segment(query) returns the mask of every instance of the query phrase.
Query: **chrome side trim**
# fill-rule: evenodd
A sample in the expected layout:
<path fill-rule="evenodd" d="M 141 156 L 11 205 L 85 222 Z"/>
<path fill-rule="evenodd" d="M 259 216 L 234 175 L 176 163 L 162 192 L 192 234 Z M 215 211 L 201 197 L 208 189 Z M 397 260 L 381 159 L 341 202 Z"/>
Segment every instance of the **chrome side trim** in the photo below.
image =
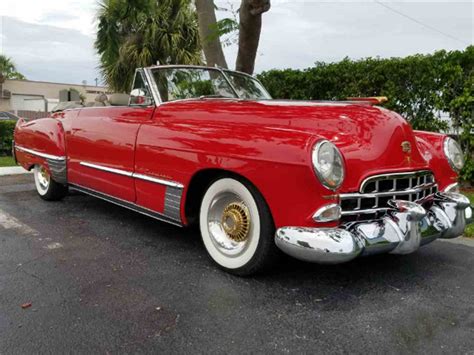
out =
<path fill-rule="evenodd" d="M 135 179 L 138 179 L 166 186 L 164 206 L 164 210 L 161 216 L 181 223 L 181 199 L 184 186 L 177 182 L 162 179 L 118 169 L 110 168 L 91 163 L 84 162 L 80 162 L 80 165 L 95 169 L 128 177 Z M 140 208 L 140 206 L 134 205 Z"/>
<path fill-rule="evenodd" d="M 134 178 L 143 180 L 163 185 L 182 189 L 184 186 L 180 183 L 172 181 L 162 179 L 153 177 L 146 175 L 135 173 L 131 174 Z"/>
<path fill-rule="evenodd" d="M 117 205 L 139 213 L 158 220 L 160 221 L 169 223 L 179 227 L 184 227 L 180 220 L 177 220 L 160 213 L 135 204 L 103 193 L 98 191 L 74 184 L 70 184 L 71 188 L 76 190 L 112 203 Z"/>
<path fill-rule="evenodd" d="M 57 182 L 63 184 L 67 184 L 68 180 L 67 179 L 67 165 L 65 160 L 63 161 L 59 161 L 55 160 L 47 159 L 47 163 L 51 174 L 52 179 Z"/>
<path fill-rule="evenodd" d="M 133 173 L 131 172 L 126 171 L 118 169 L 105 167 L 100 165 L 84 162 L 80 162 L 80 165 L 95 169 L 112 173 L 129 177 L 132 177 Z"/>
<path fill-rule="evenodd" d="M 58 161 L 62 161 L 66 160 L 66 157 L 62 156 L 51 155 L 49 154 L 43 153 L 30 149 L 17 145 L 15 145 L 15 149 L 21 151 L 37 156 L 43 158 Z"/>
<path fill-rule="evenodd" d="M 105 167 L 100 165 L 86 162 L 80 162 L 80 165 L 95 169 L 112 173 L 120 175 L 134 178 L 151 182 L 163 185 L 180 189 L 184 188 L 183 184 L 173 181 L 157 178 L 150 176 L 142 174 L 132 172 L 119 169 Z"/>
<path fill-rule="evenodd" d="M 169 186 L 166 187 L 166 188 L 163 214 L 169 218 L 176 220 L 181 220 L 181 201 L 183 189 Z"/>

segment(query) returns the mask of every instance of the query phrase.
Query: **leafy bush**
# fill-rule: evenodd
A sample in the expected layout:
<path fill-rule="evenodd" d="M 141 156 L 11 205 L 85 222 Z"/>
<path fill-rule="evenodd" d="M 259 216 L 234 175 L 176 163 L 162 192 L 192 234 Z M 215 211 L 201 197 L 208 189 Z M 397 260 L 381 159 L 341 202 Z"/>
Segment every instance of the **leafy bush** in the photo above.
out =
<path fill-rule="evenodd" d="M 258 77 L 274 98 L 285 99 L 324 100 L 340 100 L 349 97 L 386 96 L 390 99 L 384 106 L 399 113 L 407 119 L 415 129 L 434 131 L 443 131 L 447 129 L 447 123 L 440 118 L 440 112 L 449 112 L 454 128 L 458 131 L 462 146 L 466 154 L 466 166 L 461 175 L 463 180 L 474 182 L 474 161 L 472 161 L 472 152 L 474 148 L 474 138 L 469 132 L 474 126 L 474 46 L 469 46 L 463 51 L 439 51 L 431 55 L 415 55 L 402 58 L 367 58 L 359 60 L 352 60 L 348 58 L 336 63 L 317 62 L 314 67 L 302 70 L 272 70 L 261 73 Z"/>
<path fill-rule="evenodd" d="M 12 143 L 13 138 L 13 134 L 16 123 L 16 121 L 12 120 L 0 120 L 0 155 L 11 155 Z"/>

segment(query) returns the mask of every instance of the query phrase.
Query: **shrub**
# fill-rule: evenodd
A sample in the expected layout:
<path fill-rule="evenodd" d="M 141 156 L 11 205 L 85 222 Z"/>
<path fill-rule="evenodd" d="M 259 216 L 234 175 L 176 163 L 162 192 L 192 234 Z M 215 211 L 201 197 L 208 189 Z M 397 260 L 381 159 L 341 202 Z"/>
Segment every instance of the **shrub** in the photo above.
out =
<path fill-rule="evenodd" d="M 13 138 L 13 134 L 16 123 L 16 121 L 12 120 L 0 120 L 0 155 L 11 155 L 12 143 Z"/>
<path fill-rule="evenodd" d="M 458 131 L 461 144 L 466 154 L 466 167 L 460 175 L 463 180 L 474 183 L 474 161 L 472 161 L 472 153 L 474 149 L 474 137 L 469 132 L 474 126 L 474 46 L 469 46 L 463 51 L 439 51 L 429 55 L 415 55 L 402 58 L 368 58 L 357 60 L 346 58 L 340 62 L 330 63 L 317 62 L 314 67 L 302 70 L 287 69 L 283 70 L 270 70 L 257 76 L 275 99 L 331 100 L 344 99 L 348 97 L 386 96 L 390 99 L 384 106 L 399 113 L 408 120 L 415 129 L 434 131 L 444 131 L 448 128 L 446 122 L 439 118 L 439 112 L 449 112 L 453 126 Z"/>

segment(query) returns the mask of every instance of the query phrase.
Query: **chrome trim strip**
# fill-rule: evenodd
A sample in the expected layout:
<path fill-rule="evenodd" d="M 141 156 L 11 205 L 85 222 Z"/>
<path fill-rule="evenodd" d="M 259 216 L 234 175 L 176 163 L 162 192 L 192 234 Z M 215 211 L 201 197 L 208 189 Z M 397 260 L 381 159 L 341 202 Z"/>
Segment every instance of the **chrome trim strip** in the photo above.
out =
<path fill-rule="evenodd" d="M 133 177 L 133 173 L 118 169 L 105 167 L 103 166 L 85 162 L 80 162 L 80 165 L 95 169 L 104 171 L 112 173 L 129 177 Z"/>
<path fill-rule="evenodd" d="M 17 145 L 15 145 L 15 149 L 18 150 L 34 155 L 38 156 L 42 158 L 59 161 L 63 161 L 66 160 L 66 157 L 62 156 L 57 156 L 39 152 L 31 149 L 25 148 L 21 146 Z"/>
<path fill-rule="evenodd" d="M 397 173 L 391 173 L 374 175 L 370 176 L 363 180 L 363 181 L 360 188 L 360 192 L 363 193 L 365 185 L 370 181 L 373 180 L 385 180 L 393 178 L 397 178 L 405 176 L 410 177 L 417 177 L 421 175 L 430 174 L 435 175 L 429 170 L 422 170 L 418 171 L 414 171 Z"/>
<path fill-rule="evenodd" d="M 78 185 L 70 184 L 69 186 L 73 189 L 117 205 L 139 213 L 158 220 L 160 221 L 169 223 L 179 227 L 183 227 L 182 221 L 175 220 L 164 215 L 160 213 L 124 200 L 119 198 L 108 195 L 101 192 Z"/>
<path fill-rule="evenodd" d="M 387 211 L 391 209 L 387 207 L 379 207 L 381 208 L 377 208 L 360 210 L 342 211 L 341 214 L 341 216 L 346 216 L 362 214 L 373 214 L 378 212 Z"/>
<path fill-rule="evenodd" d="M 182 189 L 185 186 L 180 183 L 172 181 L 162 179 L 153 177 L 146 175 L 135 173 L 131 174 L 134 178 L 147 181 L 163 185 Z"/>
<path fill-rule="evenodd" d="M 430 183 L 432 184 L 419 185 L 419 187 L 415 189 L 400 190 L 384 192 L 376 193 L 356 193 L 340 194 L 341 201 L 342 200 L 356 198 L 373 198 L 390 196 L 394 196 L 410 194 L 414 194 L 429 189 L 433 187 L 437 187 L 437 183 Z"/>
<path fill-rule="evenodd" d="M 86 162 L 80 162 L 80 165 L 99 170 L 117 174 L 138 179 L 147 181 L 163 185 L 180 189 L 184 188 L 183 184 L 173 181 L 161 179 L 146 175 L 131 172 L 113 168 L 110 168 L 95 164 Z"/>
<path fill-rule="evenodd" d="M 447 186 L 444 190 L 444 192 L 458 192 L 459 190 L 459 183 L 457 182 L 452 184 L 451 184 Z"/>

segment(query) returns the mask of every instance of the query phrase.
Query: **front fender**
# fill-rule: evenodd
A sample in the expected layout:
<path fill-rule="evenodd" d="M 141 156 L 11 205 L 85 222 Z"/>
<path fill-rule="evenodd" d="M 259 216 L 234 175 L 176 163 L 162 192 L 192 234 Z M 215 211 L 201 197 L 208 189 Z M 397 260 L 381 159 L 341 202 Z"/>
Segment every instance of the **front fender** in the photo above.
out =
<path fill-rule="evenodd" d="M 437 133 L 421 131 L 414 131 L 416 139 L 417 145 L 424 158 L 428 163 L 435 176 L 440 191 L 442 191 L 452 184 L 457 182 L 458 178 L 458 174 L 452 169 L 444 153 L 443 144 L 447 135 Z"/>

